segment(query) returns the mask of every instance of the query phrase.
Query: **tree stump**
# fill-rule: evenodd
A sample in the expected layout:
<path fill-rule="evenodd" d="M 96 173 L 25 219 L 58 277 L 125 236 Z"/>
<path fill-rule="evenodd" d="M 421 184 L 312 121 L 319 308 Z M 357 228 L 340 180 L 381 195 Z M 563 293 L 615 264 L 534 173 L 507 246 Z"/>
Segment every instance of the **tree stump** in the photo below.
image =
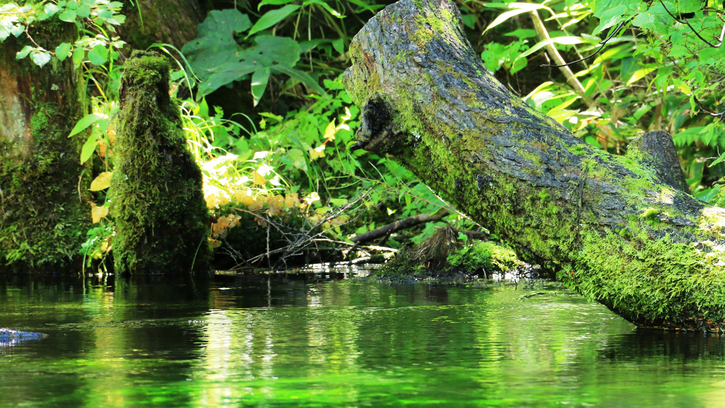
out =
<path fill-rule="evenodd" d="M 116 163 L 111 182 L 111 213 L 115 219 L 117 230 L 112 242 L 115 269 L 117 273 L 174 273 L 206 270 L 209 266 L 211 251 L 208 241 L 210 219 L 203 195 L 201 172 L 187 148 L 178 108 L 172 104 L 169 94 L 169 63 L 156 53 L 137 52 L 127 62 L 121 89 L 121 109 L 119 115 L 119 131 L 117 135 Z"/>
<path fill-rule="evenodd" d="M 399 161 L 450 202 L 497 235 L 506 239 L 523 259 L 557 271 L 558 278 L 587 297 L 599 301 L 624 318 L 640 326 L 719 331 L 725 330 L 725 264 L 723 257 L 725 210 L 705 205 L 687 193 L 662 181 L 648 162 L 647 154 L 633 147 L 628 156 L 614 156 L 586 144 L 549 117 L 535 111 L 497 82 L 467 42 L 457 7 L 449 0 L 402 0 L 382 10 L 355 36 L 350 49 L 353 65 L 345 73 L 345 85 L 356 103 L 362 107 L 361 126 L 356 136 L 361 147 Z"/>

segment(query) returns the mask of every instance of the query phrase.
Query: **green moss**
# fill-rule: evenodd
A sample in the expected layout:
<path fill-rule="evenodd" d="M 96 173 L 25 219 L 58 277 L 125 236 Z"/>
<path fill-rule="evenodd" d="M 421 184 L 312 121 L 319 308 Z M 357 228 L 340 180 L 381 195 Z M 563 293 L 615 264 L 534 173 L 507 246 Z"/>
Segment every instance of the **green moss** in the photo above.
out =
<path fill-rule="evenodd" d="M 28 59 L 16 60 L 15 53 L 30 42 L 23 36 L 17 38 L 10 36 L 0 44 L 0 59 L 9 78 L 7 83 L 18 83 L 17 89 L 11 86 L 4 90 L 4 120 L 19 125 L 5 128 L 10 132 L 0 134 L 0 263 L 9 268 L 28 272 L 75 265 L 86 230 L 90 227 L 89 195 L 87 189 L 92 175 L 78 162 L 81 140 L 67 137 L 83 110 L 82 84 L 75 81 L 75 70 L 71 61 L 60 62 L 55 59 L 43 68 L 37 67 Z M 34 23 L 30 32 L 39 44 L 50 50 L 63 41 L 73 42 L 77 36 L 76 27 L 66 23 L 60 24 L 57 17 Z"/>
<path fill-rule="evenodd" d="M 720 240 L 722 214 L 704 214 L 697 219 L 666 220 L 696 212 L 699 204 L 692 198 L 659 183 L 652 169 L 642 165 L 637 152 L 633 151 L 629 157 L 616 157 L 561 137 L 561 128 L 550 119 L 531 110 L 527 111 L 535 125 L 517 121 L 516 109 L 527 109 L 519 99 L 510 97 L 486 74 L 482 80 L 497 92 L 487 93 L 482 99 L 495 95 L 502 106 L 498 111 L 485 108 L 476 110 L 467 92 L 454 92 L 457 100 L 453 103 L 430 77 L 431 86 L 426 88 L 420 81 L 430 73 L 437 81 L 439 72 L 456 75 L 445 63 L 423 67 L 415 78 L 403 75 L 403 83 L 379 83 L 357 59 L 347 77 L 346 86 L 355 100 L 363 104 L 372 94 L 388 100 L 393 109 L 393 135 L 401 140 L 414 134 L 417 141 L 388 152 L 449 202 L 453 203 L 491 231 L 504 238 L 522 259 L 549 269 L 562 271 L 560 277 L 582 293 L 607 305 L 626 318 L 643 325 L 666 321 L 673 326 L 690 327 L 695 318 L 710 319 L 710 329 L 725 321 L 722 269 L 717 263 L 723 252 L 719 250 L 709 257 L 707 249 L 698 248 L 670 239 L 668 233 L 676 231 L 680 240 Z M 425 26 L 422 17 L 416 17 L 417 33 L 407 40 L 414 42 L 422 52 L 436 51 L 429 46 L 432 38 L 440 35 Z M 540 173 L 552 162 L 548 170 L 557 172 L 557 188 L 543 188 Z M 458 116 L 472 123 L 468 129 L 441 118 L 438 113 L 450 118 Z M 389 70 L 403 72 L 407 65 L 392 61 Z M 424 10 L 425 16 L 435 16 L 435 10 Z M 515 164 L 500 163 L 500 159 L 509 160 Z M 508 139 L 500 143 L 503 134 Z"/>
<path fill-rule="evenodd" d="M 83 192 L 90 181 L 88 176 L 83 177 L 77 160 L 78 150 L 73 140 L 66 138 L 70 127 L 58 125 L 69 122 L 67 116 L 53 104 L 37 104 L 30 125 L 32 140 L 28 156 L 22 153 L 15 142 L 7 140 L 0 143 L 0 190 L 2 194 L 0 202 L 0 255 L 8 265 L 38 269 L 53 266 L 71 265 L 79 250 L 84 237 L 80 234 L 90 226 L 90 213 L 83 203 L 88 197 Z"/>
<path fill-rule="evenodd" d="M 112 178 L 111 213 L 116 220 L 117 232 L 113 240 L 113 251 L 115 267 L 118 273 L 135 272 L 159 273 L 203 270 L 209 267 L 210 249 L 207 239 L 209 227 L 209 215 L 203 198 L 201 172 L 187 149 L 178 108 L 172 104 L 169 95 L 169 64 L 163 57 L 153 53 L 136 53 L 127 63 L 122 88 L 116 154 L 117 164 Z"/>
<path fill-rule="evenodd" d="M 648 208 L 639 216 L 646 219 L 650 219 L 656 217 L 656 215 L 660 213 L 660 211 L 656 209 L 652 208 Z"/>
<path fill-rule="evenodd" d="M 722 331 L 722 324 L 725 320 L 725 274 L 721 262 L 722 250 L 718 249 L 709 253 L 689 244 L 673 242 L 669 236 L 654 240 L 637 237 L 630 243 L 623 241 L 615 234 L 608 232 L 603 236 L 592 231 L 584 231 L 583 244 L 573 271 L 563 271 L 559 277 L 588 298 L 601 302 L 625 318 L 639 325 L 687 328 L 702 330 L 704 324 L 708 330 Z"/>
<path fill-rule="evenodd" d="M 493 272 L 506 272 L 520 267 L 523 263 L 519 260 L 514 251 L 502 245 L 489 241 L 481 241 L 461 249 L 448 256 L 447 260 L 452 266 L 464 269 L 466 271 L 470 272 L 482 269 L 488 273 Z"/>

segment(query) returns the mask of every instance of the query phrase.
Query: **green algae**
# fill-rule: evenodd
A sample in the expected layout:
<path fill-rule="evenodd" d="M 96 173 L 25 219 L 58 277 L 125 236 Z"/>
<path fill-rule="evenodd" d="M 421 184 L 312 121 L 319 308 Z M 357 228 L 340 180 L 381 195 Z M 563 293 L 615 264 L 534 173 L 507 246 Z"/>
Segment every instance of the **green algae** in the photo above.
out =
<path fill-rule="evenodd" d="M 207 240 L 210 220 L 203 196 L 201 172 L 187 148 L 179 113 L 169 97 L 169 64 L 164 58 L 154 53 L 137 52 L 127 63 L 122 86 L 116 153 L 117 164 L 111 182 L 111 213 L 114 217 L 117 229 L 113 242 L 114 265 L 117 273 L 169 273 L 207 270 L 212 252 Z"/>

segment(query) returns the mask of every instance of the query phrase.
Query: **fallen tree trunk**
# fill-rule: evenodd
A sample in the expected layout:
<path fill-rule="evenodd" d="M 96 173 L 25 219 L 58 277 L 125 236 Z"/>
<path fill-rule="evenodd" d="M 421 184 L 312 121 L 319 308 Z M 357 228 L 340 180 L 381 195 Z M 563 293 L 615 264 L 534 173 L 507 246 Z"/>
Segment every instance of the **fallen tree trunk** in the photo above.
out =
<path fill-rule="evenodd" d="M 636 325 L 717 331 L 725 331 L 724 209 L 708 206 L 662 180 L 651 164 L 651 155 L 632 146 L 627 157 L 610 155 L 579 140 L 554 120 L 530 108 L 493 78 L 466 40 L 457 8 L 449 0 L 402 0 L 384 9 L 359 32 L 351 44 L 352 67 L 345 74 L 346 87 L 358 105 L 363 106 L 358 141 L 361 148 L 394 157 L 450 202 L 497 235 L 506 239 L 523 259 L 557 271 L 559 278 L 584 295 L 597 300 Z"/>

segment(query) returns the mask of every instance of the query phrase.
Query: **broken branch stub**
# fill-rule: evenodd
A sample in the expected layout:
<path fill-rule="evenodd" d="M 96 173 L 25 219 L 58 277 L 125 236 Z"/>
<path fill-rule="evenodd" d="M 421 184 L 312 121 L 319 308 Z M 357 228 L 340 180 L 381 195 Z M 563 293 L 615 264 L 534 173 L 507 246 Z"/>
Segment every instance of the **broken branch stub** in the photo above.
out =
<path fill-rule="evenodd" d="M 665 326 L 689 329 L 725 331 L 725 283 L 722 251 L 725 210 L 705 205 L 688 194 L 661 181 L 655 168 L 649 167 L 647 153 L 633 147 L 629 156 L 614 156 L 585 144 L 553 119 L 535 111 L 501 85 L 486 68 L 466 40 L 456 5 L 447 0 L 402 0 L 381 11 L 355 36 L 350 49 L 353 65 L 345 73 L 345 87 L 363 111 L 357 146 L 376 153 L 394 157 L 450 202 L 497 235 L 506 239 L 523 259 L 556 271 L 560 279 L 587 297 L 597 300 L 639 326 Z"/>

